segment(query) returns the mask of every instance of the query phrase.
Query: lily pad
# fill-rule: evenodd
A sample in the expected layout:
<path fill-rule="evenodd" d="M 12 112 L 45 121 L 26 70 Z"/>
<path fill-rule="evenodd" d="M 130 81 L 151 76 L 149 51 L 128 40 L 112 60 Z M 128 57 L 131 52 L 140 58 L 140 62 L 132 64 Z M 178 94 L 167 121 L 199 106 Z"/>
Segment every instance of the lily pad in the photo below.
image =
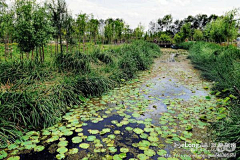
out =
<path fill-rule="evenodd" d="M 64 159 L 65 157 L 65 155 L 63 154 L 57 154 L 56 157 L 58 160 Z"/>
<path fill-rule="evenodd" d="M 154 150 L 150 149 L 146 150 L 144 150 L 144 154 L 150 157 L 154 156 L 156 153 Z"/>
<path fill-rule="evenodd" d="M 111 153 L 113 153 L 117 152 L 117 149 L 114 147 L 110 147 L 108 148 Z"/>
<path fill-rule="evenodd" d="M 159 150 L 157 153 L 158 155 L 163 156 L 167 154 L 167 151 L 163 150 Z"/>
<path fill-rule="evenodd" d="M 120 148 L 120 151 L 124 153 L 130 152 L 129 151 L 129 149 L 127 148 Z"/>
<path fill-rule="evenodd" d="M 73 137 L 72 140 L 73 143 L 78 143 L 82 142 L 82 138 L 80 137 Z"/>
<path fill-rule="evenodd" d="M 86 140 L 91 142 L 95 140 L 96 138 L 96 136 L 89 136 L 86 138 L 88 139 Z"/>
<path fill-rule="evenodd" d="M 67 141 L 63 140 L 65 141 L 60 141 L 58 144 L 59 147 L 64 147 L 68 145 L 68 141 Z"/>
<path fill-rule="evenodd" d="M 70 154 L 74 154 L 78 153 L 78 149 L 77 148 L 74 148 L 70 149 L 68 153 Z"/>
<path fill-rule="evenodd" d="M 20 160 L 20 157 L 18 156 L 12 156 L 14 157 L 10 157 L 6 160 Z"/>
<path fill-rule="evenodd" d="M 44 150 L 45 148 L 46 147 L 39 145 L 41 146 L 38 146 L 34 147 L 34 151 L 36 152 L 40 152 Z"/>
<path fill-rule="evenodd" d="M 140 134 L 144 132 L 143 130 L 139 128 L 136 128 L 132 130 L 137 134 Z"/>
<path fill-rule="evenodd" d="M 6 158 L 8 156 L 7 151 L 6 153 L 3 149 L 1 152 L 0 150 L 0 159 Z"/>
<path fill-rule="evenodd" d="M 90 145 L 86 143 L 81 143 L 79 146 L 80 148 L 87 149 Z"/>
<path fill-rule="evenodd" d="M 144 154 L 138 154 L 137 157 L 139 160 L 146 160 L 150 158 Z"/>
<path fill-rule="evenodd" d="M 58 152 L 61 154 L 63 154 L 67 152 L 69 150 L 65 147 L 61 147 L 57 149 L 57 153 Z"/>

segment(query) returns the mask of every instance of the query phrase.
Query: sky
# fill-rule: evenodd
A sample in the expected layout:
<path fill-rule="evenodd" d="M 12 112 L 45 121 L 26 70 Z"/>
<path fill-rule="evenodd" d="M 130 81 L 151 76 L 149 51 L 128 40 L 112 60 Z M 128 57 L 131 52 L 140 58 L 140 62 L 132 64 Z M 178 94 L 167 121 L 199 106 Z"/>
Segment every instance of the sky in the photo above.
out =
<path fill-rule="evenodd" d="M 136 28 L 140 22 L 145 28 L 146 31 L 149 26 L 149 22 L 153 20 L 157 20 L 157 19 L 162 17 L 167 14 L 172 14 L 174 20 L 178 19 L 182 19 L 190 15 L 205 14 L 209 15 L 212 14 L 223 15 L 227 11 L 231 10 L 235 8 L 240 8 L 240 0 L 66 0 L 69 9 L 73 15 L 79 14 L 80 12 L 90 14 L 92 13 L 97 19 L 118 18 L 122 18 L 126 23 L 130 25 L 130 28 Z M 44 1 L 40 0 L 38 1 Z"/>

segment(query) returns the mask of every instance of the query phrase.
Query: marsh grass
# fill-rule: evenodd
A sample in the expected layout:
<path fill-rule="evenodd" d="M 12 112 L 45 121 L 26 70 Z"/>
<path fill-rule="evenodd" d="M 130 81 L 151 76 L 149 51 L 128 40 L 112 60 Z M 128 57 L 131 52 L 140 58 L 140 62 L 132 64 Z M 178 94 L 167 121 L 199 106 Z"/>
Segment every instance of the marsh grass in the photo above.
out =
<path fill-rule="evenodd" d="M 80 105 L 84 97 L 91 97 L 98 96 L 129 79 L 135 77 L 138 71 L 149 69 L 153 62 L 153 58 L 157 57 L 161 55 L 160 49 L 157 45 L 141 41 L 137 41 L 130 44 L 125 44 L 121 46 L 104 48 L 94 47 L 91 52 L 85 53 L 80 52 L 59 54 L 52 62 L 46 62 L 42 64 L 28 61 L 4 62 L 0 64 L 0 82 L 4 84 L 12 84 L 11 88 L 5 89 L 0 91 L 0 135 L 5 138 L 1 139 L 0 147 L 5 147 L 13 139 L 18 138 L 22 131 L 32 129 L 36 130 L 52 126 L 61 120 L 62 115 L 74 106 Z"/>
<path fill-rule="evenodd" d="M 229 113 L 228 117 L 220 121 L 213 123 L 212 127 L 216 131 L 215 138 L 218 142 L 223 142 L 236 143 L 238 147 L 236 151 L 238 158 L 240 155 L 240 137 L 239 139 L 240 131 L 240 123 L 239 119 L 240 111 L 240 91 L 239 93 L 240 87 L 240 50 L 232 46 L 226 47 L 222 47 L 216 44 L 203 42 L 198 42 L 193 44 L 187 45 L 185 46 L 190 46 L 189 53 L 190 51 L 190 58 L 197 69 L 201 70 L 202 76 L 207 79 L 216 82 L 213 88 L 214 93 L 218 96 L 222 98 L 227 98 L 231 99 L 231 102 L 227 108 Z"/>

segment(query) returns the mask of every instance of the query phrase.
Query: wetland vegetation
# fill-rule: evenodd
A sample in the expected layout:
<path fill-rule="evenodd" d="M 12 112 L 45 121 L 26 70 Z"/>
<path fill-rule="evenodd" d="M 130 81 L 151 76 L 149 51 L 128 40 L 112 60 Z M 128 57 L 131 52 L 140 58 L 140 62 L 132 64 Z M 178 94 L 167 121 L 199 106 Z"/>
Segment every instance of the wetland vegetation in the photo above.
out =
<path fill-rule="evenodd" d="M 0 51 L 0 159 L 17 160 L 43 160 L 61 159 L 74 160 L 78 159 L 89 160 L 99 159 L 108 160 L 137 159 L 144 160 L 151 159 L 162 160 L 219 159 L 219 151 L 224 150 L 223 154 L 232 153 L 231 159 L 237 159 L 240 155 L 239 141 L 240 129 L 239 111 L 240 83 L 240 52 L 233 43 L 238 34 L 237 29 L 239 23 L 236 19 L 239 10 L 232 10 L 221 16 L 201 14 L 173 22 L 172 16 L 168 15 L 150 22 L 150 29 L 146 32 L 141 24 L 133 30 L 121 19 L 110 18 L 106 20 L 100 20 L 82 12 L 75 17 L 69 13 L 65 0 L 54 0 L 44 4 L 33 1 L 17 0 L 10 6 L 3 0 L 0 3 L 0 34 L 1 38 Z M 159 48 L 157 42 L 174 43 L 179 49 Z M 220 143 L 228 143 L 234 146 L 221 146 Z M 215 143 L 217 146 L 208 146 Z"/>

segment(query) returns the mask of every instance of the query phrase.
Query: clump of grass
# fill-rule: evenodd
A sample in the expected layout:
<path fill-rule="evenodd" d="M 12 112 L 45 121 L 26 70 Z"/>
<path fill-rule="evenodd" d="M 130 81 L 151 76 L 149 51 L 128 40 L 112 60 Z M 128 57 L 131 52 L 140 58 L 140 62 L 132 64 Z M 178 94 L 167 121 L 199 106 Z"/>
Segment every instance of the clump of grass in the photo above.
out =
<path fill-rule="evenodd" d="M 103 77 L 98 75 L 87 75 L 85 76 L 79 76 L 75 77 L 75 79 L 73 83 L 74 87 L 84 95 L 84 96 L 89 97 L 94 96 L 98 96 L 110 89 L 112 89 L 114 86 L 115 82 L 111 80 L 108 78 Z"/>
<path fill-rule="evenodd" d="M 100 52 L 102 51 L 98 48 L 94 50 L 92 54 L 94 58 L 96 58 L 100 61 L 107 64 L 112 64 L 113 63 L 113 59 L 111 55 L 106 51 L 104 52 Z"/>
<path fill-rule="evenodd" d="M 46 70 L 46 66 L 42 64 L 39 64 L 33 61 L 30 61 L 26 60 L 28 61 L 23 61 L 5 62 L 1 62 L 0 65 L 0 83 L 6 84 L 7 83 L 13 83 L 21 79 L 28 79 L 33 81 L 36 80 L 43 80 L 50 76 L 51 75 L 51 71 L 50 70 Z"/>
<path fill-rule="evenodd" d="M 76 74 L 77 73 L 83 73 L 81 74 L 89 73 L 90 71 L 90 57 L 82 53 L 78 52 L 77 52 L 74 54 L 69 53 L 63 54 L 59 54 L 56 59 L 55 62 L 59 70 L 59 71 L 64 72 L 72 72 Z"/>

